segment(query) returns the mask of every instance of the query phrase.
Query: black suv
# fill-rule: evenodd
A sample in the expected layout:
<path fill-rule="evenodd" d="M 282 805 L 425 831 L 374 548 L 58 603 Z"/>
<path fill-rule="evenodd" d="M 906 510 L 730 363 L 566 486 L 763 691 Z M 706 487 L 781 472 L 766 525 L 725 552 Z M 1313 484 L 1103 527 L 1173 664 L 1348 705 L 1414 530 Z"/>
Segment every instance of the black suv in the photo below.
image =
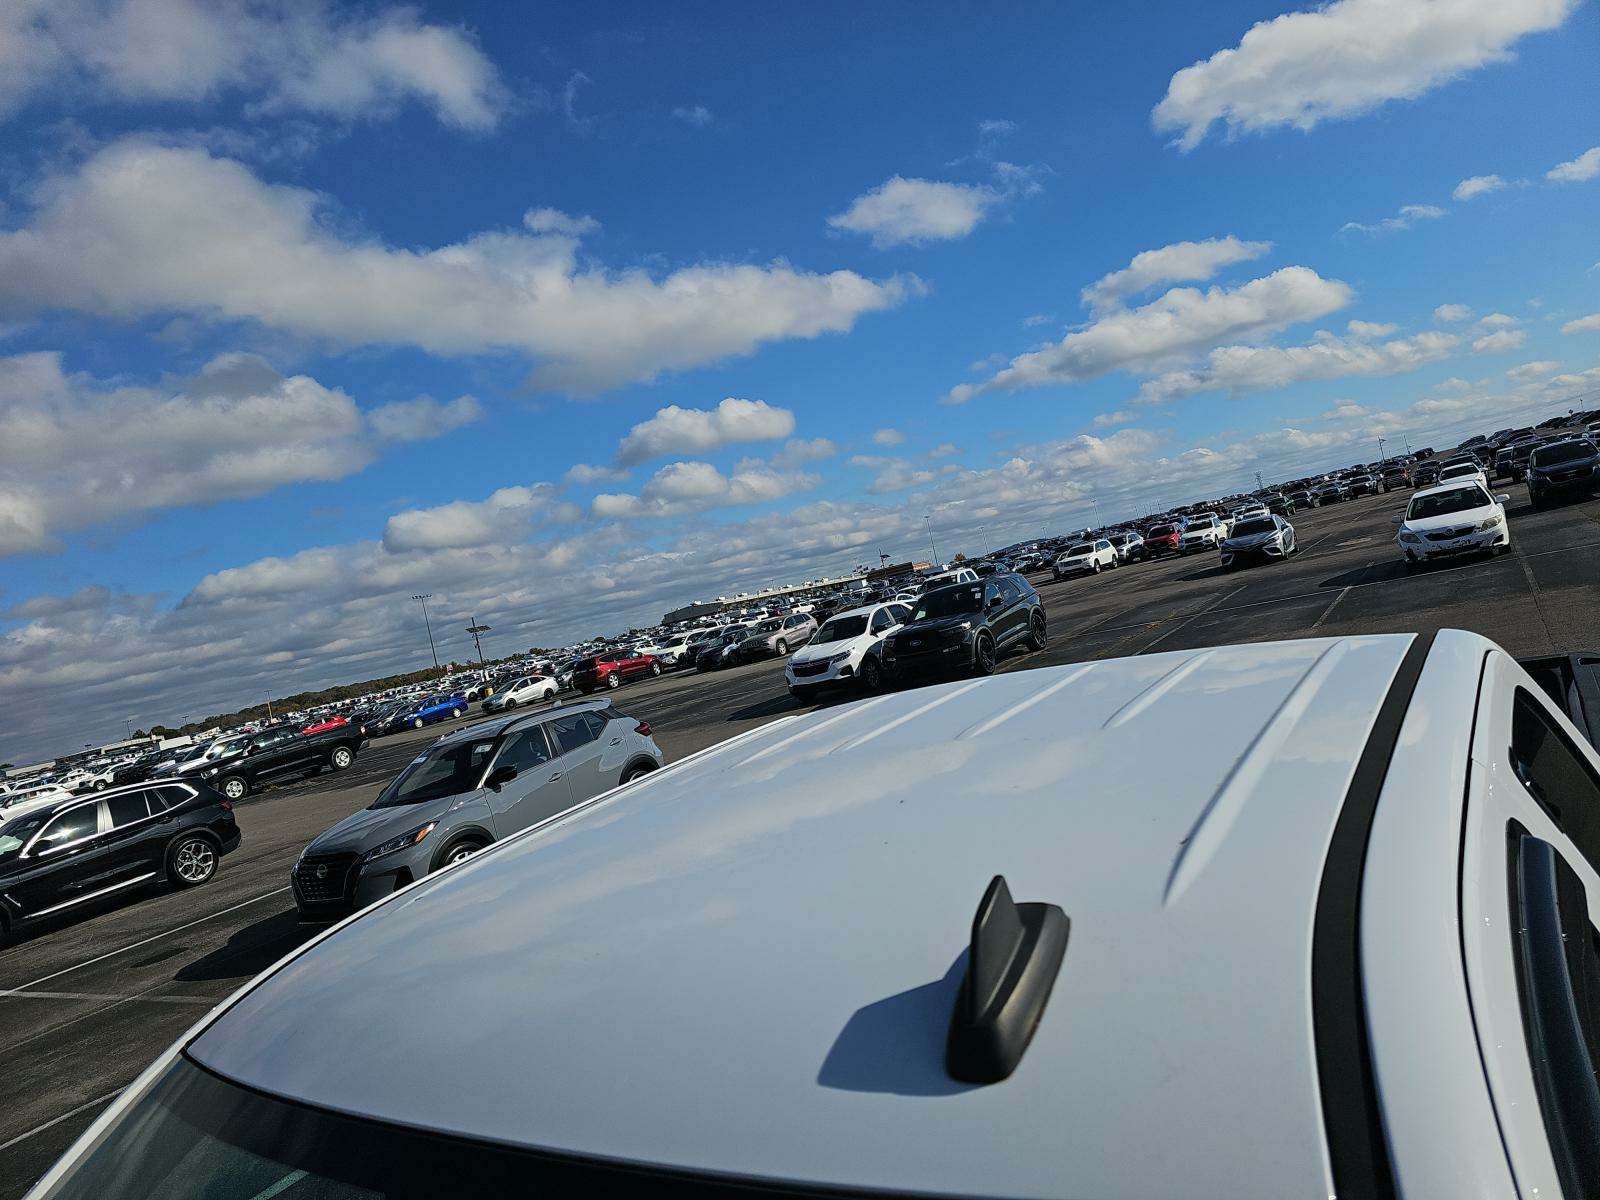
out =
<path fill-rule="evenodd" d="M 216 787 L 229 800 L 241 799 L 257 786 L 284 778 L 311 775 L 324 769 L 341 770 L 349 767 L 367 740 L 356 726 L 347 726 L 308 736 L 289 726 L 262 731 L 241 744 L 240 752 L 205 768 L 197 774 L 200 779 Z"/>
<path fill-rule="evenodd" d="M 168 882 L 178 887 L 193 887 L 214 877 L 221 856 L 236 849 L 241 839 L 230 801 L 202 782 L 187 780 L 129 786 L 55 802 L 18 815 L 0 824 L 0 934 L 34 921 L 137 886 Z"/>
<path fill-rule="evenodd" d="M 1593 442 L 1581 437 L 1541 445 L 1534 449 L 1528 461 L 1527 482 L 1530 498 L 1535 508 L 1542 508 L 1558 493 L 1593 492 L 1600 481 L 1600 453 Z"/>
<path fill-rule="evenodd" d="M 919 676 L 965 673 L 991 675 L 1005 650 L 1022 643 L 1037 651 L 1046 645 L 1046 620 L 1039 594 L 1020 576 L 1008 572 L 971 583 L 948 585 L 928 590 L 914 603 L 911 621 L 883 641 L 882 661 L 889 676 L 900 681 Z"/>

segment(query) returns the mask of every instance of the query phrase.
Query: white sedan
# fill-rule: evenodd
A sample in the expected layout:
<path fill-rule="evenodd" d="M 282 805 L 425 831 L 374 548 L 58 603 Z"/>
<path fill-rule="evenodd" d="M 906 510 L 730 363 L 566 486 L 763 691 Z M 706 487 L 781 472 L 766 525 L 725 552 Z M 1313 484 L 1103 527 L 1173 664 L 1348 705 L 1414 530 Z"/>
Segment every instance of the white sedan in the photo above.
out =
<path fill-rule="evenodd" d="M 790 657 L 785 671 L 787 686 L 794 697 L 806 702 L 824 687 L 854 685 L 872 693 L 882 686 L 884 676 L 878 648 L 885 637 L 901 627 L 911 616 L 911 609 L 903 602 L 891 602 L 846 611 L 829 618 L 807 645 Z"/>
<path fill-rule="evenodd" d="M 1422 490 L 1413 494 L 1405 512 L 1394 517 L 1398 526 L 1397 541 L 1409 569 L 1435 559 L 1477 552 L 1504 553 L 1511 545 L 1511 536 L 1503 505 L 1510 499 L 1507 494 L 1491 494 L 1478 479 L 1458 481 Z"/>
<path fill-rule="evenodd" d="M 545 676 L 533 675 L 518 679 L 504 689 L 486 699 L 483 705 L 484 711 L 489 712 L 511 709 L 521 704 L 526 704 L 556 697 L 558 689 L 557 680 Z"/>

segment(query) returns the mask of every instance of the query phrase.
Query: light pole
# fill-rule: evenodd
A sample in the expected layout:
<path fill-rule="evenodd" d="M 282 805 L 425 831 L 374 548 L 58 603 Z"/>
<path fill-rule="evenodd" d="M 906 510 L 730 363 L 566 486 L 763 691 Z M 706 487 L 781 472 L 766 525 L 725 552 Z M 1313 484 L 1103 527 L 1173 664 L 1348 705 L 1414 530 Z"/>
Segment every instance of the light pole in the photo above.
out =
<path fill-rule="evenodd" d="M 1386 461 L 1386 457 L 1384 449 L 1386 441 L 1382 436 L 1377 439 L 1380 450 L 1380 461 Z"/>
<path fill-rule="evenodd" d="M 434 665 L 436 670 L 440 669 L 435 645 L 431 632 L 431 622 L 428 614 L 426 602 L 434 594 L 429 593 L 413 595 L 411 599 L 420 603 L 424 617 L 429 643 Z"/>
<path fill-rule="evenodd" d="M 481 634 L 490 631 L 491 627 L 477 624 L 475 617 L 470 617 L 471 622 L 466 631 L 472 634 L 476 650 L 480 659 L 480 665 L 487 665 L 481 646 Z"/>
<path fill-rule="evenodd" d="M 931 514 L 925 514 L 925 523 L 930 542 L 930 546 L 935 567 L 940 565 L 940 560 L 931 530 Z"/>

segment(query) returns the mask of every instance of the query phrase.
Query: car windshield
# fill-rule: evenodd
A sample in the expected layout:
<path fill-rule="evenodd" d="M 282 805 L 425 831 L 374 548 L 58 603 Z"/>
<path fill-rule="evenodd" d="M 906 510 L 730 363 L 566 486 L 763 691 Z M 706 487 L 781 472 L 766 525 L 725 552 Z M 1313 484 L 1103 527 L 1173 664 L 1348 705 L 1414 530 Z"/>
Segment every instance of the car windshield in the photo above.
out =
<path fill-rule="evenodd" d="M 15 857 L 33 834 L 41 827 L 51 814 L 52 809 L 16 817 L 0 827 L 0 864 Z"/>
<path fill-rule="evenodd" d="M 1070 556 L 1084 555 L 1092 552 L 1093 546 L 1088 543 L 1079 543 L 1069 548 L 1066 554 Z"/>
<path fill-rule="evenodd" d="M 1160 525 L 1150 529 L 1148 536 L 1152 538 L 1166 537 L 1171 535 L 1174 531 L 1173 527 L 1169 525 Z"/>
<path fill-rule="evenodd" d="M 1455 463 L 1441 469 L 1441 478 L 1454 478 L 1477 473 L 1479 467 L 1474 463 Z"/>
<path fill-rule="evenodd" d="M 1242 520 L 1235 525 L 1233 532 L 1234 538 L 1274 532 L 1277 525 L 1269 519 L 1256 518 Z"/>
<path fill-rule="evenodd" d="M 1466 486 L 1432 494 L 1414 497 L 1409 507 L 1408 518 L 1414 520 L 1447 515 L 1487 507 L 1492 501 L 1480 486 Z"/>
<path fill-rule="evenodd" d="M 1595 447 L 1587 441 L 1573 441 L 1542 447 L 1535 451 L 1532 457 L 1532 465 L 1540 467 L 1549 466 L 1591 457 L 1595 454 Z"/>
<path fill-rule="evenodd" d="M 435 745 L 413 760 L 380 794 L 370 807 L 375 809 L 414 804 L 468 791 L 475 787 L 494 745 L 492 738 Z"/>
<path fill-rule="evenodd" d="M 772 619 L 760 623 L 752 632 L 756 635 L 770 633 L 776 631 L 782 627 L 782 620 Z"/>
<path fill-rule="evenodd" d="M 920 597 L 912 619 L 918 621 L 981 611 L 983 587 L 975 585 L 954 585 L 933 590 Z"/>
<path fill-rule="evenodd" d="M 814 639 L 816 643 L 821 644 L 846 640 L 857 637 L 866 632 L 868 617 L 864 614 L 832 618 L 822 626 Z"/>

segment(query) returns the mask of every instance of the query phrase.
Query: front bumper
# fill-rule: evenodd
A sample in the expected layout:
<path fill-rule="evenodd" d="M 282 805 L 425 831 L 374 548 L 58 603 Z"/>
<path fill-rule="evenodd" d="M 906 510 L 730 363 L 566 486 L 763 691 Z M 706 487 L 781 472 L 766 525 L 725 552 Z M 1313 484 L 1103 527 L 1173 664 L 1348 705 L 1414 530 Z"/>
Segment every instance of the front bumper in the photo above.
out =
<path fill-rule="evenodd" d="M 1475 532 L 1444 541 L 1430 541 L 1425 538 L 1419 543 L 1402 541 L 1398 543 L 1403 553 L 1409 558 L 1423 562 L 1432 560 L 1488 551 L 1500 546 L 1510 545 L 1509 526 L 1503 523 L 1497 528 Z"/>
<path fill-rule="evenodd" d="M 1545 476 L 1529 473 L 1527 481 L 1530 491 L 1560 493 L 1593 490 L 1600 481 L 1600 476 L 1593 467 L 1579 469 L 1570 474 L 1563 473 L 1560 477 Z"/>
<path fill-rule="evenodd" d="M 887 674 L 898 679 L 950 675 L 965 670 L 972 663 L 973 651 L 969 640 L 963 639 L 953 643 L 909 651 L 897 651 L 892 655 L 884 654 L 884 666 Z"/>
<path fill-rule="evenodd" d="M 836 664 L 822 660 L 817 662 L 796 664 L 791 661 L 785 670 L 786 684 L 792 690 L 805 690 L 845 684 L 854 684 L 857 680 L 857 667 L 849 660 Z"/>
<path fill-rule="evenodd" d="M 1058 578 L 1065 578 L 1071 576 L 1092 573 L 1094 565 L 1093 560 L 1083 559 L 1055 564 L 1054 570 Z"/>
<path fill-rule="evenodd" d="M 1245 548 L 1222 546 L 1220 555 L 1223 566 L 1230 566 L 1281 560 L 1285 557 L 1283 548 L 1278 542 L 1271 542 L 1262 545 Z"/>

